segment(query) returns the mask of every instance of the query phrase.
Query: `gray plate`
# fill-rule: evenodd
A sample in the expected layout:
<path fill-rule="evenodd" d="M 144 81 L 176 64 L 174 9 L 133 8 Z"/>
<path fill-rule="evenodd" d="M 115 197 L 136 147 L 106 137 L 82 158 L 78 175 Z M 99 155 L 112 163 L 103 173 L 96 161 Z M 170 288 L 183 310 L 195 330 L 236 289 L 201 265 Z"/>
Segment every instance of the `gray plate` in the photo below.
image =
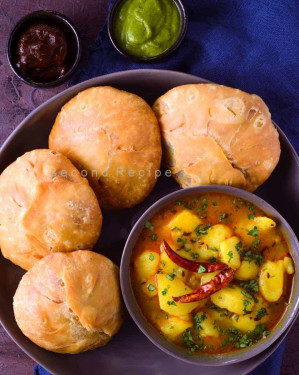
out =
<path fill-rule="evenodd" d="M 256 357 L 240 363 L 221 367 L 203 367 L 190 365 L 169 356 L 154 346 L 141 332 L 129 317 L 120 331 L 106 347 L 76 355 L 62 355 L 49 352 L 38 347 L 27 339 L 18 328 L 14 319 L 12 307 L 12 299 L 20 279 L 24 272 L 19 268 L 0 256 L 0 319 L 2 324 L 14 341 L 30 356 L 54 374 L 65 375 L 97 374 L 106 375 L 158 375 L 166 374 L 181 375 L 183 371 L 187 371 L 190 375 L 202 373 L 206 375 L 240 375 L 248 373 L 270 355 L 277 347 L 285 335 L 265 351 Z M 177 72 L 157 70 L 137 70 L 111 74 L 84 82 L 64 91 L 42 105 L 30 114 L 9 137 L 2 147 L 0 153 L 0 172 L 24 152 L 38 148 L 47 148 L 49 133 L 58 112 L 63 104 L 80 91 L 89 87 L 100 85 L 109 85 L 135 93 L 141 96 L 151 104 L 156 98 L 175 86 L 184 84 L 206 82 L 195 76 Z M 280 138 L 282 149 L 282 154 L 279 164 L 270 178 L 256 193 L 276 208 L 285 218 L 293 228 L 295 233 L 299 233 L 299 222 L 297 212 L 299 212 L 299 159 L 285 135 L 280 130 Z M 144 211 L 153 203 L 166 194 L 180 188 L 172 179 L 160 178 L 154 190 L 144 202 L 136 207 L 115 213 L 104 212 L 104 220 L 101 238 L 95 248 L 119 265 L 124 244 L 133 225 Z"/>

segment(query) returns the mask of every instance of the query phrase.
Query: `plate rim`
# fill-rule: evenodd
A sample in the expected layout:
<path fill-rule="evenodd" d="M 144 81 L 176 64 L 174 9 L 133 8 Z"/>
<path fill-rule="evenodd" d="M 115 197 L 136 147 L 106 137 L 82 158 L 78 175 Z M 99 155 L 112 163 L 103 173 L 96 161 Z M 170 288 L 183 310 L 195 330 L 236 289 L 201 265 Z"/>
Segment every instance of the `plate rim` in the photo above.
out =
<path fill-rule="evenodd" d="M 98 81 L 112 78 L 113 80 L 126 74 L 127 75 L 161 74 L 170 74 L 183 79 L 188 80 L 193 79 L 197 81 L 200 80 L 204 83 L 210 83 L 212 82 L 195 75 L 183 72 L 173 70 L 161 69 L 134 69 L 132 70 L 126 70 L 107 74 L 100 76 L 94 77 L 76 84 L 67 88 L 56 94 L 34 109 L 22 120 L 4 141 L 0 148 L 0 159 L 7 149 L 13 140 L 23 128 L 25 128 L 28 121 L 35 117 L 39 112 L 45 108 L 51 103 L 64 96 L 73 92 L 73 93 L 68 100 L 75 96 L 79 92 L 89 87 L 102 85 Z M 289 328 L 281 337 L 281 341 L 279 338 L 273 345 L 273 350 L 270 350 L 263 358 L 259 358 L 256 364 L 252 364 L 250 372 L 268 358 L 276 349 L 287 335 L 291 329 L 296 320 L 296 315 Z M 299 157 L 294 147 L 280 127 L 272 120 L 279 133 L 280 137 L 282 137 L 298 166 L 299 166 Z M 31 353 L 26 349 L 23 348 L 21 344 L 18 343 L 18 338 L 12 333 L 9 330 L 3 322 L 0 313 L 0 322 L 5 331 L 12 340 L 17 344 L 20 349 L 36 362 L 40 363 L 35 357 L 35 355 Z M 59 374 L 55 371 L 54 373 L 45 363 L 40 365 L 53 374 Z M 228 364 L 229 367 L 237 364 Z M 37 348 L 40 350 L 45 350 L 41 348 Z M 199 365 L 197 369 L 201 369 Z"/>

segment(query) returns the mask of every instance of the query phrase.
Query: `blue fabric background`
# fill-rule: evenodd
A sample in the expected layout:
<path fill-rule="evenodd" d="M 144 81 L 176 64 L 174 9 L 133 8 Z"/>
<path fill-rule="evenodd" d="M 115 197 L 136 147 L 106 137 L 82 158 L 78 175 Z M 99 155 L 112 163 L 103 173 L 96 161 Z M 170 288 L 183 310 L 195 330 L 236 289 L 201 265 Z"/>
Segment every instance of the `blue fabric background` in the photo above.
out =
<path fill-rule="evenodd" d="M 299 1 L 295 0 L 184 0 L 189 16 L 189 24 L 187 34 L 180 48 L 170 56 L 159 62 L 147 64 L 140 64 L 131 62 L 117 53 L 113 48 L 109 39 L 106 26 L 101 31 L 96 41 L 90 48 L 87 62 L 84 67 L 73 79 L 72 83 L 77 83 L 93 77 L 122 70 L 146 68 L 154 68 L 176 70 L 193 74 L 218 83 L 239 88 L 248 92 L 260 95 L 268 105 L 273 118 L 286 134 L 298 153 L 299 147 L 299 100 L 298 96 L 299 74 Z"/>
<path fill-rule="evenodd" d="M 159 62 L 148 64 L 140 64 L 132 62 L 118 54 L 113 48 L 109 39 L 106 26 L 102 29 L 96 41 L 90 47 L 88 56 L 83 68 L 73 77 L 71 85 L 93 77 L 118 71 L 133 69 L 152 68 L 176 70 L 193 74 L 217 83 L 239 88 L 248 92 L 260 95 L 268 105 L 273 118 L 286 134 L 298 153 L 299 150 L 299 97 L 299 1 L 290 0 L 184 0 L 189 16 L 188 30 L 184 41 L 178 50 L 170 56 Z M 250 374 L 254 375 L 279 375 L 284 346 L 284 342 L 264 363 Z M 47 375 L 48 373 L 39 366 L 35 367 L 35 375 Z"/>

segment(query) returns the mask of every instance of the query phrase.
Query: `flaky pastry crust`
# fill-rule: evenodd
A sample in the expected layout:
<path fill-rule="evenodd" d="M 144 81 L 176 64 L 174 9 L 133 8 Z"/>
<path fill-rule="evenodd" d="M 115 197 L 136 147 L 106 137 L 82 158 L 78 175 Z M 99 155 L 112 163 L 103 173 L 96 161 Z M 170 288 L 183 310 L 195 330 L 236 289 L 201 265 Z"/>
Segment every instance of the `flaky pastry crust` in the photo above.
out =
<path fill-rule="evenodd" d="M 99 198 L 100 206 L 106 209 L 118 209 L 131 207 L 144 200 L 154 186 L 156 181 L 155 171 L 160 168 L 161 156 L 161 145 L 159 125 L 153 111 L 143 99 L 136 95 L 110 87 L 92 87 L 81 92 L 62 107 L 57 117 L 49 138 L 49 147 L 66 155 L 79 169 L 87 172 L 87 178 Z"/>
<path fill-rule="evenodd" d="M 214 84 L 190 84 L 174 88 L 156 100 L 153 107 L 159 121 L 162 132 L 162 141 L 164 148 L 164 162 L 166 167 L 171 169 L 173 176 L 182 187 L 186 187 L 209 184 L 217 184 L 230 185 L 253 191 L 269 177 L 277 164 L 280 156 L 280 145 L 277 131 L 273 125 L 270 113 L 266 105 L 260 97 L 232 88 Z"/>
<path fill-rule="evenodd" d="M 81 249 L 91 249 L 99 237 L 102 223 L 102 216 L 97 199 L 87 180 L 81 176 L 79 172 L 69 160 L 62 154 L 45 149 L 26 153 L 5 169 L 0 177 L 0 243 L 2 254 L 16 264 L 27 270 L 31 268 L 36 261 L 53 252 L 66 252 Z"/>
<path fill-rule="evenodd" d="M 35 264 L 23 277 L 16 291 L 13 304 L 15 317 L 18 325 L 24 334 L 36 344 L 48 350 L 60 353 L 69 353 L 73 354 L 92 349 L 105 345 L 119 329 L 123 321 L 123 308 L 120 294 L 119 281 L 119 269 L 107 258 L 94 252 L 81 250 L 70 253 L 56 253 L 47 256 Z"/>

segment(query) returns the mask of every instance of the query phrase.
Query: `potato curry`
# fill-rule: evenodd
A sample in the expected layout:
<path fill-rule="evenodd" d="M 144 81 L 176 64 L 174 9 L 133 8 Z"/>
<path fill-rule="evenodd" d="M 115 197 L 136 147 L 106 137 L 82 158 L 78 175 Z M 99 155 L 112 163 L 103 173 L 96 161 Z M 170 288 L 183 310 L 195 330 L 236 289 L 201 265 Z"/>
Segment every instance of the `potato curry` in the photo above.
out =
<path fill-rule="evenodd" d="M 290 297 L 294 267 L 286 241 L 277 223 L 252 203 L 228 194 L 216 193 L 208 193 L 189 197 L 174 202 L 163 208 L 146 223 L 134 248 L 131 265 L 131 279 L 136 298 L 142 312 L 146 318 L 164 337 L 178 345 L 186 347 L 189 353 L 201 352 L 219 354 L 247 347 L 267 337 L 280 319 L 286 308 Z"/>

